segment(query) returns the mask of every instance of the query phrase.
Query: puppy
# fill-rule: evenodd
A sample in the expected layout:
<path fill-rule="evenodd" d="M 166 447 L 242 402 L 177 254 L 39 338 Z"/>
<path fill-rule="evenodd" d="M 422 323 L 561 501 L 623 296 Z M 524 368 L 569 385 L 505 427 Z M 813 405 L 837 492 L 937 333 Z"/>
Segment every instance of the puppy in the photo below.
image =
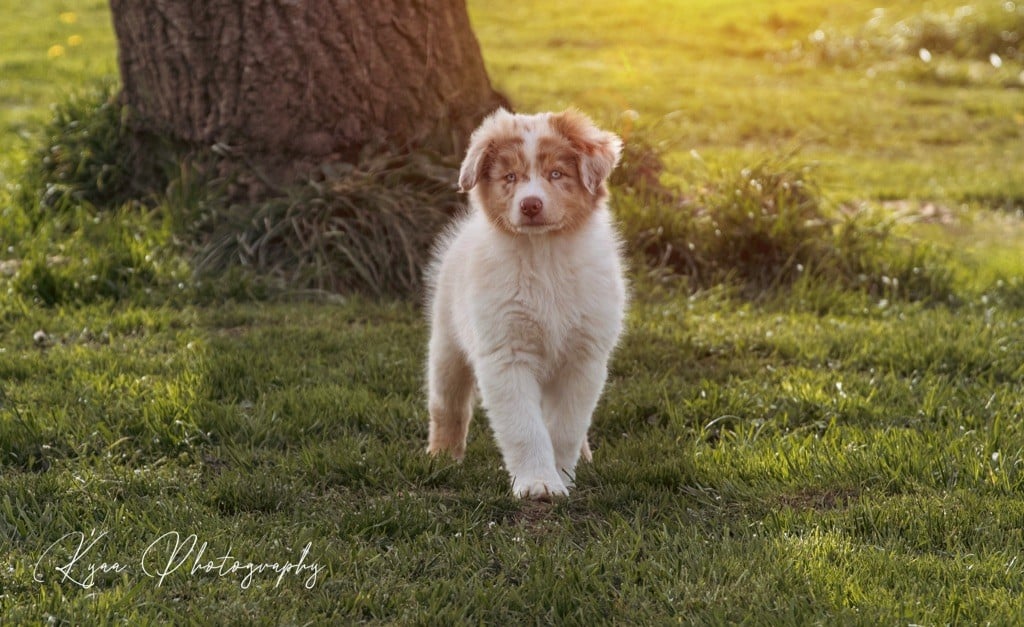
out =
<path fill-rule="evenodd" d="M 470 212 L 441 237 L 428 275 L 430 330 L 428 382 L 430 424 L 428 452 L 462 458 L 477 387 L 517 497 L 544 499 L 568 493 L 579 457 L 590 458 L 586 435 L 607 375 L 607 363 L 621 332 L 627 298 L 619 238 L 608 211 L 606 179 L 617 163 L 622 145 L 617 135 L 600 130 L 583 114 L 573 111 L 517 116 L 501 109 L 487 117 L 473 135 L 458 178 L 461 190 L 470 194 Z"/>

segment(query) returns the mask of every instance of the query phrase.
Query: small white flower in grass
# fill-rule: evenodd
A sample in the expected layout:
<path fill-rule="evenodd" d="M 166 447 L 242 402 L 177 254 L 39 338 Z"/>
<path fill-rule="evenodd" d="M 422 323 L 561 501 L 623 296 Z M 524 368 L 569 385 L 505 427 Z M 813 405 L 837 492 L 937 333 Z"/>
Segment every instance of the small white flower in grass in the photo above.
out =
<path fill-rule="evenodd" d="M 923 62 L 928 63 L 932 60 L 932 55 L 928 49 L 924 48 L 920 48 L 918 53 L 919 57 Z"/>
<path fill-rule="evenodd" d="M 989 57 L 989 62 L 994 68 L 998 68 L 1002 67 L 1003 63 L 1001 56 L 995 53 L 991 53 Z"/>
<path fill-rule="evenodd" d="M 834 384 L 840 398 L 847 398 L 847 394 L 845 392 L 843 388 L 843 383 L 840 381 L 838 381 Z"/>

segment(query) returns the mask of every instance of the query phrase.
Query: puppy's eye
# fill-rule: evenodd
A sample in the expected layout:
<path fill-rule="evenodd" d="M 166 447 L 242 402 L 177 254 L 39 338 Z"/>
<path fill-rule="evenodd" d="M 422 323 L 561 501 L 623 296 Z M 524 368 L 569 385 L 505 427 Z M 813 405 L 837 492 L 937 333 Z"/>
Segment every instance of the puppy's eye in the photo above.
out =
<path fill-rule="evenodd" d="M 553 180 L 560 179 L 563 175 L 564 174 L 560 171 L 558 170 L 554 170 L 549 174 L 549 178 Z"/>
<path fill-rule="evenodd" d="M 514 173 L 508 173 L 505 177 L 506 182 L 511 183 L 515 183 L 517 179 L 517 175 Z"/>

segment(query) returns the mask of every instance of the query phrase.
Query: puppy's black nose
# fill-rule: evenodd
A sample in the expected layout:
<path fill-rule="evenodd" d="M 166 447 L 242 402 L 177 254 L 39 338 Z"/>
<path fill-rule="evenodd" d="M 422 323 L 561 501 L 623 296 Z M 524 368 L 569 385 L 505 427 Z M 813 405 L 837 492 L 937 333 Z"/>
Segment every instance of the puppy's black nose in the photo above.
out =
<path fill-rule="evenodd" d="M 522 214 L 528 218 L 532 218 L 538 215 L 543 210 L 543 201 L 538 197 L 534 196 L 530 196 L 522 199 L 520 205 Z"/>

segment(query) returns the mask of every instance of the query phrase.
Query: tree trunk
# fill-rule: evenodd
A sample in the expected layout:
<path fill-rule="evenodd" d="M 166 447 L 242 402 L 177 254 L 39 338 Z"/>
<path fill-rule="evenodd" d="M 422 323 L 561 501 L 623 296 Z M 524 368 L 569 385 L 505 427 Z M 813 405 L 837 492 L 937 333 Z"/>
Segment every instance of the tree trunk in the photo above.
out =
<path fill-rule="evenodd" d="M 468 135 L 484 115 L 505 100 L 491 88 L 463 0 L 111 0 L 125 102 L 133 129 L 165 135 L 198 147 L 224 143 L 260 161 L 353 159 L 365 146 L 399 148 L 428 146 L 442 152 L 461 153 Z"/>

